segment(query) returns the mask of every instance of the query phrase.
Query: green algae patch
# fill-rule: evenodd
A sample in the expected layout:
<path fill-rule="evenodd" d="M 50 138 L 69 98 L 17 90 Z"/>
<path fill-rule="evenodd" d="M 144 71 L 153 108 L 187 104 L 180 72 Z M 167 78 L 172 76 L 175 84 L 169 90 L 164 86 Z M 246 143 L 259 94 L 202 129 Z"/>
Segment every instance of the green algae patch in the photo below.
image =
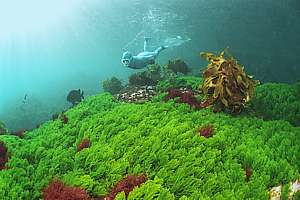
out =
<path fill-rule="evenodd" d="M 300 126 L 300 96 L 299 83 L 292 85 L 281 83 L 267 83 L 256 87 L 255 96 L 250 106 L 255 110 L 256 115 L 261 117 L 267 120 L 280 120 L 278 119 L 289 121 L 292 125 L 296 126 Z"/>
<path fill-rule="evenodd" d="M 183 200 L 196 199 L 268 199 L 268 190 L 274 186 L 298 179 L 300 164 L 300 129 L 292 126 L 287 121 L 264 121 L 258 118 L 243 116 L 232 116 L 222 113 L 213 113 L 210 109 L 194 110 L 187 105 L 177 104 L 172 101 L 165 103 L 157 101 L 140 104 L 119 103 L 110 95 L 105 93 L 90 97 L 65 113 L 69 121 L 65 124 L 59 119 L 45 123 L 40 128 L 25 134 L 24 139 L 0 134 L 0 140 L 6 144 L 9 154 L 7 169 L 0 171 L 0 196 L 5 200 L 18 199 L 33 200 L 42 198 L 42 191 L 55 178 L 62 180 L 68 185 L 85 189 L 93 197 L 104 196 L 108 194 L 117 182 L 127 175 L 147 174 L 147 181 L 129 193 L 128 199 L 179 199 Z M 209 124 L 214 127 L 214 134 L 208 138 L 198 135 L 198 129 Z M 77 152 L 77 145 L 85 138 L 89 138 L 91 145 Z M 245 168 L 251 167 L 252 173 L 250 177 L 246 176 Z M 124 193 L 119 193 L 115 199 L 125 199 Z"/>
<path fill-rule="evenodd" d="M 203 79 L 199 77 L 189 76 L 180 76 L 178 77 L 172 78 L 159 81 L 157 88 L 160 92 L 165 92 L 170 88 L 177 88 L 186 87 L 195 90 L 197 90 L 200 84 L 201 85 L 203 83 Z"/>

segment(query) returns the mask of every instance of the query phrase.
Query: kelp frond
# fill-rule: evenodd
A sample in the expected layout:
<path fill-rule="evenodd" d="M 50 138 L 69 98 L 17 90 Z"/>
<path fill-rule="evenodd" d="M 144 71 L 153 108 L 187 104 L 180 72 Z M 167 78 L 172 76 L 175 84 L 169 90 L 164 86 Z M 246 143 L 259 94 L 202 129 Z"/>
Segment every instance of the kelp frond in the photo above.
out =
<path fill-rule="evenodd" d="M 213 53 L 205 52 L 201 52 L 200 55 L 201 57 L 206 59 L 209 63 L 206 70 L 203 71 L 203 75 L 204 81 L 200 88 L 206 96 L 208 102 L 215 105 L 220 105 L 224 108 L 228 109 L 232 112 L 240 112 L 247 102 L 253 97 L 254 87 L 258 82 L 258 81 L 253 80 L 253 77 L 248 75 L 244 72 L 244 67 L 237 62 L 230 53 L 229 55 L 227 48 L 218 55 Z"/>

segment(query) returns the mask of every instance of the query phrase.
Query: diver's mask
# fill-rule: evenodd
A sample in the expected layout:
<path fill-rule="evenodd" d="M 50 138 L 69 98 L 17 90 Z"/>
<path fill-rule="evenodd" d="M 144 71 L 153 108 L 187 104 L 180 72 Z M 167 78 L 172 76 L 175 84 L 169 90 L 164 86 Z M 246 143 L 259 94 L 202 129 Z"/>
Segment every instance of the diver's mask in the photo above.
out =
<path fill-rule="evenodd" d="M 124 66 L 128 66 L 130 62 L 130 60 L 128 59 L 123 59 L 121 60 Z"/>
<path fill-rule="evenodd" d="M 121 61 L 124 66 L 128 67 L 132 59 L 132 54 L 131 53 L 127 51 L 128 52 L 124 52 L 122 57 Z"/>

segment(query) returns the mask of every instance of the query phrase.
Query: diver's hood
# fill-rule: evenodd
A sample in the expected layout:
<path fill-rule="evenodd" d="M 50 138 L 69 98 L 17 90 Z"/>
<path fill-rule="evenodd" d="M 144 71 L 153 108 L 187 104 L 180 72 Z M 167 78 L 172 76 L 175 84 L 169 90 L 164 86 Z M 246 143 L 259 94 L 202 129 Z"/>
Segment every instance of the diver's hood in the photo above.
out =
<path fill-rule="evenodd" d="M 122 59 L 125 59 L 130 61 L 131 60 L 133 56 L 131 52 L 130 52 L 127 51 L 123 53 Z"/>

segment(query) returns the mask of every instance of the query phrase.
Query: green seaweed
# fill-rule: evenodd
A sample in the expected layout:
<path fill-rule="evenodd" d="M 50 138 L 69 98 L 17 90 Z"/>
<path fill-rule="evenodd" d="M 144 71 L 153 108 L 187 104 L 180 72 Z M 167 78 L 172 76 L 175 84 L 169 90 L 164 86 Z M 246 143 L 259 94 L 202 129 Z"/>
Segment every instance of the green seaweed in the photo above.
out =
<path fill-rule="evenodd" d="M 154 199 L 268 199 L 268 189 L 279 184 L 297 180 L 300 165 L 299 154 L 300 144 L 299 129 L 282 120 L 276 121 L 267 121 L 251 116 L 240 116 L 234 117 L 221 113 L 213 113 L 210 109 L 192 110 L 187 105 L 175 103 L 171 101 L 165 103 L 156 101 L 143 104 L 132 104 L 116 102 L 110 94 L 105 93 L 95 96 L 87 97 L 85 101 L 65 113 L 69 120 L 67 124 L 63 124 L 60 120 L 50 121 L 30 132 L 25 133 L 24 139 L 7 135 L 0 135 L 0 140 L 6 144 L 10 157 L 6 170 L 0 170 L 0 196 L 5 200 L 17 199 L 34 200 L 40 199 L 42 189 L 46 187 L 53 178 L 59 178 L 71 186 L 81 186 L 93 196 L 106 195 L 115 184 L 128 174 L 146 174 L 148 178 L 147 182 L 138 187 L 129 195 L 129 199 L 139 199 L 145 196 Z M 197 133 L 198 128 L 209 124 L 214 125 L 214 135 L 209 138 L 199 137 Z M 92 145 L 77 153 L 77 145 L 83 138 L 89 138 Z M 253 174 L 248 182 L 246 180 L 244 166 L 251 166 Z M 122 193 L 117 197 L 123 199 Z"/>
<path fill-rule="evenodd" d="M 165 79 L 159 82 L 157 86 L 157 90 L 160 92 L 165 92 L 170 88 L 181 88 L 183 87 L 188 88 L 193 90 L 197 90 L 199 86 L 199 85 L 203 83 L 203 79 L 199 77 L 187 76 L 178 76 L 180 77 L 175 77 L 171 79 Z"/>
<path fill-rule="evenodd" d="M 254 97 L 251 103 L 250 108 L 254 111 L 256 116 L 260 117 L 266 120 L 277 120 L 281 119 L 289 122 L 295 126 L 300 126 L 300 103 L 299 99 L 300 97 L 297 93 L 297 89 L 298 85 L 293 85 L 281 83 L 267 83 L 256 87 Z"/>
<path fill-rule="evenodd" d="M 299 191 L 295 193 L 292 199 L 293 200 L 300 200 L 300 191 Z"/>
<path fill-rule="evenodd" d="M 147 182 L 136 188 L 129 194 L 128 199 L 129 200 L 147 199 L 168 200 L 175 200 L 175 199 L 174 195 L 170 193 L 170 191 L 162 187 L 163 182 L 164 181 L 158 178 L 154 178 L 154 180 L 147 181 Z"/>

